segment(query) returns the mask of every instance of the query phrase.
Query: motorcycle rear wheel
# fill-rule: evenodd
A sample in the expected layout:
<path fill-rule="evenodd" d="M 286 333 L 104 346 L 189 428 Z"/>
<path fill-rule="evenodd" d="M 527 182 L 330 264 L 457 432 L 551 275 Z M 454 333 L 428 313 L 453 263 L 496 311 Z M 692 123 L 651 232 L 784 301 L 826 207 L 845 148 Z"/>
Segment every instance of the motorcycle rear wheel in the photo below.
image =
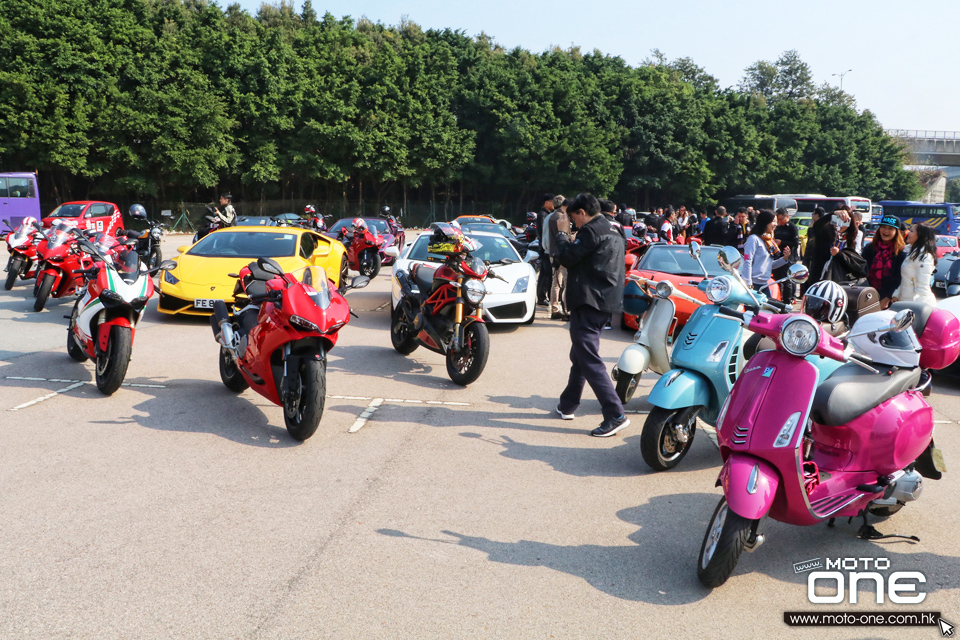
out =
<path fill-rule="evenodd" d="M 740 516 L 730 509 L 725 498 L 721 498 L 705 534 L 698 560 L 697 572 L 698 578 L 703 585 L 712 588 L 718 587 L 725 583 L 733 572 L 750 535 L 753 521 Z"/>
<path fill-rule="evenodd" d="M 419 343 L 411 325 L 402 318 L 398 310 L 394 309 L 391 313 L 391 328 L 390 332 L 392 345 L 397 352 L 404 355 L 408 355 L 414 351 L 419 347 Z"/>
<path fill-rule="evenodd" d="M 12 289 L 19 274 L 22 263 L 21 259 L 15 259 L 10 261 L 8 268 L 8 272 L 4 286 L 5 290 L 9 290 Z"/>
<path fill-rule="evenodd" d="M 110 327 L 107 352 L 98 356 L 96 363 L 96 383 L 99 390 L 105 395 L 111 395 L 118 390 L 124 379 L 128 367 L 132 349 L 132 336 L 130 328 L 116 325 Z"/>
<path fill-rule="evenodd" d="M 38 312 L 42 311 L 49 296 L 55 279 L 53 275 L 48 273 L 43 278 L 39 286 L 34 306 L 34 311 Z"/>
<path fill-rule="evenodd" d="M 324 410 L 326 385 L 326 361 L 305 358 L 300 360 L 300 367 L 297 373 L 299 384 L 296 404 L 284 402 L 284 421 L 290 436 L 296 440 L 303 441 L 312 436 L 317 430 Z"/>
<path fill-rule="evenodd" d="M 674 410 L 670 410 L 655 406 L 647 417 L 641 435 L 641 453 L 645 462 L 654 470 L 661 471 L 669 469 L 680 463 L 690 449 L 696 432 L 696 417 L 702 406 Z M 690 435 L 685 443 L 674 437 L 674 427 L 681 419 L 687 427 Z"/>
<path fill-rule="evenodd" d="M 249 385 L 243 377 L 233 358 L 232 354 L 225 348 L 221 346 L 219 356 L 219 370 L 221 379 L 225 387 L 235 393 L 240 393 L 248 388 Z"/>
<path fill-rule="evenodd" d="M 473 322 L 463 330 L 463 346 L 459 352 L 447 351 L 446 358 L 447 372 L 453 382 L 460 385 L 465 386 L 475 381 L 481 374 L 485 366 L 489 353 L 489 333 L 485 323 Z"/>
<path fill-rule="evenodd" d="M 74 306 L 67 332 L 67 351 L 69 356 L 76 361 L 83 362 L 89 359 L 87 355 L 77 342 L 74 332 L 74 328 L 76 324 L 79 308 L 80 299 L 78 299 Z"/>

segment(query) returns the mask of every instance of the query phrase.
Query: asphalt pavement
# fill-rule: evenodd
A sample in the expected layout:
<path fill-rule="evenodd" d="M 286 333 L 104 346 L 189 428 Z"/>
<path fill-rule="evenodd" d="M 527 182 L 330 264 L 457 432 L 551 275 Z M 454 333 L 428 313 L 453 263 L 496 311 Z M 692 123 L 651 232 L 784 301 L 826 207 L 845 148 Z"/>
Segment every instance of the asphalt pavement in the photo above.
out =
<path fill-rule="evenodd" d="M 648 374 L 628 408 L 632 425 L 610 439 L 587 435 L 601 420 L 599 406 L 588 391 L 574 421 L 562 421 L 552 413 L 569 372 L 567 324 L 547 319 L 542 307 L 533 326 L 493 327 L 489 362 L 479 381 L 463 389 L 448 380 L 443 357 L 421 349 L 406 357 L 394 352 L 389 339 L 389 268 L 368 286 L 347 296 L 359 316 L 343 329 L 329 360 L 327 407 L 317 435 L 300 444 L 286 434 L 281 409 L 249 390 L 235 396 L 218 379 L 217 347 L 206 319 L 161 317 L 154 297 L 136 334 L 125 386 L 108 398 L 95 389 L 92 363 L 75 363 L 66 353 L 66 319 L 74 299 L 51 300 L 43 312 L 32 312 L 32 281 L 0 293 L 0 638 L 815 638 L 938 638 L 935 627 L 788 628 L 784 611 L 893 612 L 940 611 L 946 620 L 960 621 L 960 380 L 937 379 L 931 401 L 937 417 L 936 439 L 952 472 L 926 484 L 922 498 L 875 526 L 883 532 L 918 536 L 921 542 L 857 540 L 858 521 L 802 528 L 766 521 L 766 544 L 743 555 L 731 580 L 713 592 L 699 585 L 695 568 L 703 534 L 721 494 L 715 483 L 721 459 L 708 434 L 700 430 L 687 457 L 676 470 L 653 474 L 640 457 L 639 436 L 648 406 L 643 399 L 656 378 Z M 812 558 L 889 558 L 891 571 L 923 572 L 925 600 L 917 605 L 877 604 L 868 581 L 860 584 L 858 604 L 811 605 L 806 575 L 792 566 Z M 615 329 L 604 333 L 600 351 L 611 368 L 632 334 Z M 162 245 L 167 258 L 185 238 L 168 235 Z"/>

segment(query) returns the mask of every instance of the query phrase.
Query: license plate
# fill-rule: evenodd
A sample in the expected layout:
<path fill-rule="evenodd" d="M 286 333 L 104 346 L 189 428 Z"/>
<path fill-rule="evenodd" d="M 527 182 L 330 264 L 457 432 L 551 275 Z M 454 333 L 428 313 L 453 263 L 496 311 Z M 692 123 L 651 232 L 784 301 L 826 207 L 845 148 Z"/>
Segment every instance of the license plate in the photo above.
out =
<path fill-rule="evenodd" d="M 214 306 L 215 299 L 196 299 L 194 305 L 194 309 L 206 309 L 213 310 Z"/>
<path fill-rule="evenodd" d="M 935 287 L 940 288 L 946 288 L 946 286 L 945 282 L 935 282 L 934 285 Z"/>

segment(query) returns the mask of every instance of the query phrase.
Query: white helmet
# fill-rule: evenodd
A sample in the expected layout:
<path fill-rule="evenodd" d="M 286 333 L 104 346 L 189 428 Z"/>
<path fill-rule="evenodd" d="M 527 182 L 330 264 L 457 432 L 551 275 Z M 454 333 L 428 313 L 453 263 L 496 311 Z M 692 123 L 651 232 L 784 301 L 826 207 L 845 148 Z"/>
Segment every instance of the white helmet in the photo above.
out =
<path fill-rule="evenodd" d="M 891 310 L 885 310 L 862 316 L 853 326 L 851 334 L 864 334 L 849 338 L 849 343 L 858 353 L 868 356 L 875 362 L 882 365 L 911 368 L 919 366 L 921 346 L 917 339 L 913 327 L 909 327 L 902 331 L 892 331 L 888 329 L 895 312 Z"/>
<path fill-rule="evenodd" d="M 846 311 L 847 303 L 847 297 L 842 287 L 834 281 L 824 280 L 815 283 L 806 290 L 802 302 L 802 312 L 818 322 L 838 323 L 842 320 Z"/>

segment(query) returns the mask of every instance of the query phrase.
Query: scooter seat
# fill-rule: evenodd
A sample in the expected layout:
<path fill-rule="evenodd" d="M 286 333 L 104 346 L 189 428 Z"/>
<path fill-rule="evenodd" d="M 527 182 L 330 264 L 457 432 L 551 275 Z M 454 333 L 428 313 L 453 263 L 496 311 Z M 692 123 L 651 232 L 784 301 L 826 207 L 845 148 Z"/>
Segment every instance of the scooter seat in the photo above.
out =
<path fill-rule="evenodd" d="M 883 368 L 875 366 L 881 373 L 876 374 L 853 363 L 849 363 L 840 367 L 818 387 L 811 407 L 811 418 L 817 423 L 829 426 L 838 426 L 846 424 L 875 407 L 899 394 L 917 386 L 921 379 L 922 369 L 918 367 L 911 369 Z"/>
<path fill-rule="evenodd" d="M 411 275 L 414 282 L 418 287 L 422 295 L 427 295 L 431 291 L 433 284 L 433 278 L 437 268 L 418 263 L 414 265 L 411 270 Z"/>

